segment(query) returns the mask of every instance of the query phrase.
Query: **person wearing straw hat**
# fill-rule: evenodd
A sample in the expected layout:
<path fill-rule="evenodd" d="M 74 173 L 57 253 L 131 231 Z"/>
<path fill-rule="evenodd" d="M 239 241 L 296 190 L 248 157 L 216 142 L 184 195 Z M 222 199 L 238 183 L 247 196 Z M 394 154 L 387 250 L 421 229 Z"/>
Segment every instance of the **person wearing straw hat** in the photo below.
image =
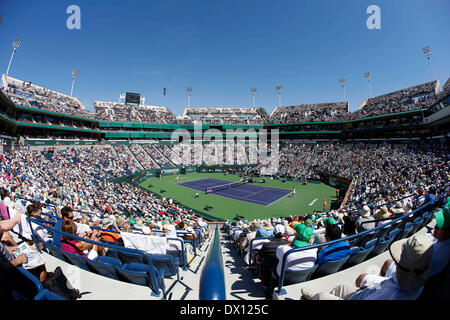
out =
<path fill-rule="evenodd" d="M 340 285 L 334 288 L 328 293 L 321 293 L 313 294 L 308 288 L 301 288 L 302 297 L 307 300 L 408 300 L 416 300 L 422 292 L 424 285 L 430 274 L 432 255 L 433 257 L 433 241 L 426 234 L 419 234 L 408 238 L 399 240 L 391 244 L 389 251 L 391 256 L 397 267 L 390 277 L 380 277 L 382 281 L 374 281 L 370 284 L 366 283 L 367 287 L 365 287 L 361 290 L 355 290 L 355 287 Z"/>
<path fill-rule="evenodd" d="M 392 214 L 390 213 L 388 208 L 386 207 L 388 206 L 383 206 L 381 207 L 375 211 L 376 219 L 377 220 L 386 219 L 390 217 L 391 217 Z M 382 221 L 378 222 L 378 220 L 375 225 L 375 227 L 379 225 L 379 223 L 384 224 L 388 222 L 389 221 Z"/>

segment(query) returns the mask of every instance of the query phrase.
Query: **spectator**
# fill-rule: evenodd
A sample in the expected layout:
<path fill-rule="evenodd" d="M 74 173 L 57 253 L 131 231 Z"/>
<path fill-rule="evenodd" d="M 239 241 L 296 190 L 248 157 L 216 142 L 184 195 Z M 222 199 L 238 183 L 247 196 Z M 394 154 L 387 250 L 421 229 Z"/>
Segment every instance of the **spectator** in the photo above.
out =
<path fill-rule="evenodd" d="M 364 231 L 369 230 L 375 227 L 375 223 L 371 223 L 368 221 L 374 221 L 374 219 L 371 215 L 371 210 L 366 204 L 362 209 L 360 213 L 360 215 L 356 220 L 355 222 L 357 230 L 360 233 Z"/>
<path fill-rule="evenodd" d="M 265 293 L 266 299 L 271 299 L 273 291 L 272 274 L 272 269 L 276 267 L 278 263 L 278 259 L 276 254 L 279 246 L 289 243 L 282 237 L 285 233 L 285 229 L 284 225 L 280 224 L 276 224 L 273 230 L 274 238 L 268 242 L 263 244 L 256 257 L 256 261 L 260 261 L 259 270 L 259 277 L 261 280 L 263 287 Z"/>
<path fill-rule="evenodd" d="M 250 241 L 256 237 L 257 230 L 259 230 L 262 226 L 263 225 L 259 222 L 256 222 L 256 221 L 249 225 L 249 232 L 246 234 L 240 237 L 239 248 L 241 251 L 242 252 L 243 252 L 250 242 Z"/>
<path fill-rule="evenodd" d="M 350 246 L 349 241 L 345 240 L 333 244 L 323 248 L 318 252 L 317 257 L 316 264 L 320 265 L 320 264 L 331 261 L 339 260 L 349 256 L 350 252 Z M 342 235 L 341 230 L 338 225 L 334 224 L 328 224 L 326 228 L 325 234 L 325 238 L 326 242 L 341 239 Z"/>
<path fill-rule="evenodd" d="M 74 239 L 69 236 L 64 235 L 61 240 L 61 247 L 63 251 L 71 254 L 75 254 L 80 255 L 89 259 L 94 260 L 100 255 L 105 255 L 105 253 L 99 245 L 86 242 L 76 239 Z M 74 222 L 69 219 L 62 224 L 61 231 L 69 234 L 76 235 L 77 227 Z M 91 234 L 78 234 L 79 237 L 88 239 L 93 241 L 97 241 L 100 236 L 98 230 L 94 230 Z"/>
<path fill-rule="evenodd" d="M 297 224 L 293 227 L 296 232 L 296 237 L 291 245 L 282 245 L 277 248 L 276 255 L 278 259 L 278 263 L 276 271 L 278 276 L 282 275 L 281 274 L 282 262 L 284 254 L 288 251 L 294 248 L 302 248 L 307 246 L 311 244 L 314 237 L 314 233 L 311 228 L 306 227 L 304 224 Z M 302 250 L 288 255 L 287 258 L 285 270 L 292 271 L 299 271 L 307 269 L 313 267 L 316 261 L 317 253 L 317 249 L 311 249 L 307 250 Z"/>
<path fill-rule="evenodd" d="M 431 274 L 432 276 L 442 271 L 443 268 L 449 264 L 450 260 L 450 198 L 448 198 L 447 203 L 442 210 L 437 211 L 433 213 L 436 223 L 432 235 L 435 242 L 433 248 L 433 257 L 431 263 Z"/>
<path fill-rule="evenodd" d="M 431 263 L 431 267 L 430 278 L 425 285 L 424 290 L 421 296 L 421 299 L 428 300 L 450 300 L 450 292 L 448 289 L 450 285 L 450 215 L 450 198 L 448 198 L 446 206 L 442 210 L 437 211 L 433 214 L 436 220 L 436 224 L 434 228 L 432 236 L 434 241 L 432 258 Z"/>
<path fill-rule="evenodd" d="M 375 211 L 375 216 L 376 220 L 385 219 L 390 218 L 392 214 L 390 213 L 388 208 L 385 206 L 383 206 L 381 207 Z M 380 222 L 383 224 L 387 222 L 385 221 Z M 376 226 L 378 226 L 378 222 L 377 221 Z"/>
<path fill-rule="evenodd" d="M 399 201 L 398 200 L 395 204 L 395 206 L 390 210 L 393 212 L 394 216 L 400 216 L 405 212 L 403 208 L 403 204 Z"/>
<path fill-rule="evenodd" d="M 308 300 L 413 300 L 417 299 L 423 290 L 423 286 L 429 275 L 433 249 L 432 239 L 425 235 L 415 235 L 415 236 L 397 241 L 392 244 L 389 251 L 393 260 L 397 262 L 398 267 L 393 274 L 389 272 L 388 277 L 378 277 L 375 281 L 375 277 L 371 277 L 371 281 L 358 281 L 361 290 L 356 290 L 352 287 L 345 285 L 340 285 L 336 287 L 329 293 L 320 293 L 314 294 L 306 288 L 302 288 L 302 297 Z"/>
<path fill-rule="evenodd" d="M 353 235 L 357 233 L 355 221 L 353 217 L 346 215 L 344 216 L 343 217 L 343 222 L 344 222 L 342 231 L 343 235 L 343 237 L 345 237 Z"/>
<path fill-rule="evenodd" d="M 262 227 L 258 229 L 255 237 L 257 238 L 264 237 L 268 237 L 273 235 L 273 232 L 274 228 L 270 221 L 266 221 L 268 220 L 264 221 Z"/>

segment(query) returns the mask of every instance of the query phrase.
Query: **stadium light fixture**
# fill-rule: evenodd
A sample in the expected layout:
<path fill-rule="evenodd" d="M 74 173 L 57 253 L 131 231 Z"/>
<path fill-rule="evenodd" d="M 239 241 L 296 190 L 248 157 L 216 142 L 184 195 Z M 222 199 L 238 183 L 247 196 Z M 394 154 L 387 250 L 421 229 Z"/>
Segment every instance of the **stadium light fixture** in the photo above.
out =
<path fill-rule="evenodd" d="M 339 83 L 343 89 L 344 95 L 344 102 L 346 99 L 346 94 L 345 89 L 346 79 L 341 78 L 340 80 L 339 78 Z"/>
<path fill-rule="evenodd" d="M 365 78 L 367 79 L 369 88 L 369 98 L 373 97 L 372 96 L 372 94 L 371 81 L 372 77 L 370 73 L 371 72 L 366 72 L 364 75 Z"/>
<path fill-rule="evenodd" d="M 74 69 L 72 73 L 72 79 L 73 77 L 71 91 L 71 96 L 73 96 L 73 91 L 75 78 L 78 76 L 79 71 L 78 69 Z"/>
<path fill-rule="evenodd" d="M 6 76 L 8 76 L 11 64 L 15 53 L 19 48 L 22 42 L 22 40 L 18 38 L 13 42 L 13 50 L 8 66 L 6 73 Z"/>
<path fill-rule="evenodd" d="M 281 107 L 281 98 L 282 86 L 277 86 L 276 88 L 277 94 L 278 92 L 279 107 Z"/>
<path fill-rule="evenodd" d="M 186 92 L 188 96 L 188 108 L 190 108 L 190 98 L 192 91 L 192 87 L 188 87 L 186 90 Z"/>
<path fill-rule="evenodd" d="M 434 71 L 434 68 L 431 61 L 431 55 L 432 53 L 428 45 L 422 49 L 424 54 L 427 58 L 430 64 L 433 76 L 433 80 L 435 80 L 437 79 Z"/>
<path fill-rule="evenodd" d="M 252 102 L 253 108 L 256 108 L 255 101 L 255 97 L 257 89 L 255 88 L 251 88 L 252 98 Z"/>

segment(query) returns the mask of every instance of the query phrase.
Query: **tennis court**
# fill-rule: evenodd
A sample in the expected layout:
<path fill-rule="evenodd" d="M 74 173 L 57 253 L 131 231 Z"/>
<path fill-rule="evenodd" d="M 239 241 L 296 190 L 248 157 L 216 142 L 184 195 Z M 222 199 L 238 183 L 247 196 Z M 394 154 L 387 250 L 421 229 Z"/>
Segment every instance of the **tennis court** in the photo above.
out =
<path fill-rule="evenodd" d="M 275 202 L 291 193 L 291 190 L 282 189 L 260 186 L 253 184 L 244 183 L 240 184 L 234 184 L 229 188 L 230 181 L 218 180 L 220 179 L 207 178 L 209 179 L 203 179 L 180 183 L 179 185 L 202 191 L 204 192 L 208 189 L 212 189 L 212 193 L 228 198 L 247 202 L 260 205 L 267 206 Z"/>

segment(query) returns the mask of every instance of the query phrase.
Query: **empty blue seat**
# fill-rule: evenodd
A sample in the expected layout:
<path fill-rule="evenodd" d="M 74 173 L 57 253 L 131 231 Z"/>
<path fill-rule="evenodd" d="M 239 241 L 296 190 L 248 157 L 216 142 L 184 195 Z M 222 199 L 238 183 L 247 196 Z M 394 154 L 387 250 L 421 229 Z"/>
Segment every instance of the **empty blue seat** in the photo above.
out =
<path fill-rule="evenodd" d="M 372 240 L 376 237 L 377 233 L 377 231 L 372 231 L 374 232 L 369 232 L 369 233 L 359 237 L 360 240 L 358 244 L 361 247 L 365 247 L 366 243 Z"/>
<path fill-rule="evenodd" d="M 89 269 L 86 263 L 86 262 L 88 259 L 87 258 L 77 254 L 72 254 L 65 252 L 63 252 L 63 253 L 67 260 L 68 261 L 72 264 L 84 270 L 89 271 Z"/>
<path fill-rule="evenodd" d="M 116 266 L 116 270 L 119 280 L 121 280 L 138 285 L 147 286 L 151 289 L 153 296 L 160 296 L 160 289 L 165 297 L 164 270 L 156 270 L 152 265 L 136 263 L 131 263 L 120 266 Z"/>
<path fill-rule="evenodd" d="M 311 278 L 314 279 L 324 276 L 332 274 L 339 271 L 345 263 L 349 258 L 349 256 L 339 260 L 325 262 L 319 265 L 315 272 L 313 273 Z"/>
<path fill-rule="evenodd" d="M 125 251 L 118 251 L 117 253 L 119 258 L 123 264 L 137 263 L 146 264 L 146 261 L 144 253 L 131 252 Z"/>
<path fill-rule="evenodd" d="M 399 239 L 407 238 L 409 235 L 413 227 L 413 224 L 411 222 L 407 222 L 409 223 L 406 223 L 403 229 L 404 230 L 400 229 L 401 231 L 400 236 L 399 234 Z"/>
<path fill-rule="evenodd" d="M 150 286 L 149 276 L 148 276 L 146 268 L 145 270 L 140 270 L 142 268 L 133 268 L 133 265 L 139 265 L 136 263 L 132 263 L 130 264 L 126 264 L 116 268 L 118 279 L 124 281 L 138 285 L 146 286 Z M 138 269 L 138 270 L 134 270 L 134 269 Z"/>
<path fill-rule="evenodd" d="M 422 215 L 423 221 L 421 227 L 422 228 L 426 226 L 431 220 L 433 217 L 433 216 L 430 212 L 426 212 Z"/>
<path fill-rule="evenodd" d="M 97 257 L 96 261 L 104 263 L 106 263 L 117 266 L 122 264 L 122 262 L 117 258 L 112 257 L 108 256 L 100 256 L 98 257 Z M 108 251 L 109 253 L 109 250 Z"/>
<path fill-rule="evenodd" d="M 48 241 L 44 243 L 44 247 L 47 249 L 48 253 L 57 258 L 65 262 L 69 262 L 64 255 L 62 248 L 55 245 L 51 242 Z"/>
<path fill-rule="evenodd" d="M 398 237 L 399 237 L 401 230 L 399 229 L 395 229 L 389 232 L 389 236 L 388 237 L 393 239 L 393 241 L 395 241 L 399 239 Z"/>
<path fill-rule="evenodd" d="M 303 282 L 308 281 L 313 273 L 317 270 L 318 266 L 319 265 L 314 265 L 314 266 L 308 269 L 299 271 L 285 271 L 284 282 L 283 280 L 283 285 L 289 285 Z"/>
<path fill-rule="evenodd" d="M 369 257 L 373 257 L 378 255 L 386 251 L 389 246 L 394 240 L 396 236 L 400 231 L 397 228 L 398 232 L 395 230 L 390 233 L 391 236 L 388 236 L 383 239 L 379 239 L 377 243 L 371 252 L 370 251 Z"/>
<path fill-rule="evenodd" d="M 371 244 L 367 247 L 367 245 L 363 248 L 359 247 L 355 247 L 351 248 L 350 252 L 350 256 L 349 256 L 347 261 L 344 264 L 342 268 L 343 269 L 349 268 L 358 264 L 364 261 L 368 256 L 375 246 Z M 378 239 L 374 239 L 370 241 L 373 241 Z"/>
<path fill-rule="evenodd" d="M 113 279 L 118 280 L 118 277 L 116 271 L 116 264 L 107 263 L 97 259 L 95 261 L 87 259 L 86 264 L 89 270 L 99 275 L 100 275 Z"/>
<path fill-rule="evenodd" d="M 179 280 L 178 258 L 176 258 L 170 255 L 166 254 L 151 254 L 152 262 L 154 267 L 159 270 L 164 270 L 164 276 L 169 278 L 175 275 L 177 276 L 177 280 Z"/>
<path fill-rule="evenodd" d="M 418 231 L 422 224 L 424 219 L 421 217 L 416 217 L 413 222 L 413 227 L 411 231 L 410 230 L 410 235 L 412 235 L 416 233 Z"/>
<path fill-rule="evenodd" d="M 378 239 L 383 238 L 387 235 L 390 229 L 390 225 L 388 225 L 378 230 L 378 232 L 376 236 Z"/>
<path fill-rule="evenodd" d="M 376 238 L 371 240 L 367 242 L 366 242 L 363 248 L 366 249 L 367 249 L 371 248 L 375 246 L 378 240 L 378 238 Z"/>

